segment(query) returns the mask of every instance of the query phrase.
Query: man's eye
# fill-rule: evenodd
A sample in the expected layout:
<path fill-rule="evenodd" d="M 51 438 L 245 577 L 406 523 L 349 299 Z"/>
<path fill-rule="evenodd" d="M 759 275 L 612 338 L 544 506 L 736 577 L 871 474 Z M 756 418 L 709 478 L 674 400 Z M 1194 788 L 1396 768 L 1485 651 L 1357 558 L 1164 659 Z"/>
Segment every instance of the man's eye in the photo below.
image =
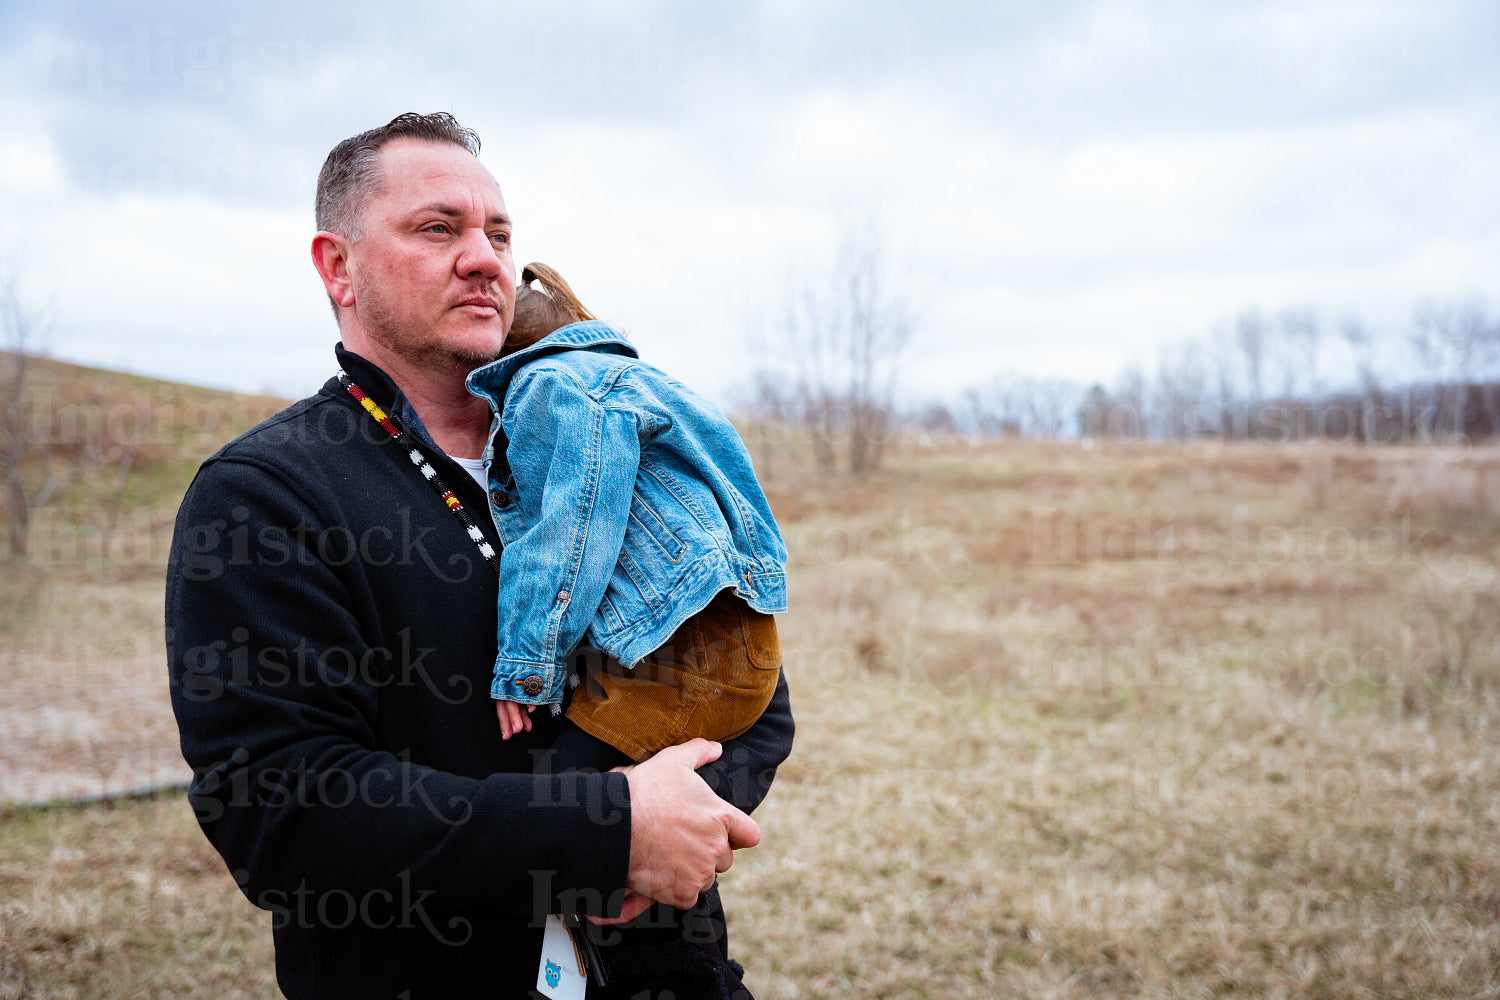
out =
<path fill-rule="evenodd" d="M 436 222 L 424 227 L 424 231 L 446 233 L 448 230 L 446 223 Z"/>
<path fill-rule="evenodd" d="M 495 242 L 506 245 L 510 244 L 510 236 L 509 232 L 499 231 L 491 234 L 491 237 Z"/>

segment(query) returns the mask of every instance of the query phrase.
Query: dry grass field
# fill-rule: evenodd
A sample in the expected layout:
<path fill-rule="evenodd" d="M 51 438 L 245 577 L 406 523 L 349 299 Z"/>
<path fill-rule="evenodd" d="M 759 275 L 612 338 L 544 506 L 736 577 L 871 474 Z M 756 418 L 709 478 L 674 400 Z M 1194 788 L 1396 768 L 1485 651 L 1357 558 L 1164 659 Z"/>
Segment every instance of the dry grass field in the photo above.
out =
<path fill-rule="evenodd" d="M 786 617 L 802 741 L 760 816 L 769 840 L 725 878 L 759 996 L 1080 997 L 1084 996 L 1461 997 L 1500 996 L 1500 453 L 1483 450 L 1365 450 L 1336 446 L 1152 447 L 1004 444 L 977 450 L 954 443 L 899 452 L 878 482 L 777 491 L 796 555 L 795 614 Z"/>
<path fill-rule="evenodd" d="M 1040 443 L 901 442 L 878 477 L 858 482 L 814 478 L 788 443 L 770 451 L 769 489 L 793 553 L 793 611 L 782 622 L 799 731 L 797 749 L 758 815 L 766 837 L 723 878 L 735 950 L 758 997 L 1496 997 L 1500 986 L 1500 451 L 1465 449 Z M 0 812 L 0 997 L 272 997 L 268 921 L 242 901 L 177 796 L 107 807 Z M 33 747 L 73 746 L 77 773 L 121 784 L 118 758 L 175 768 L 170 720 L 154 681 L 159 573 L 148 558 L 130 572 L 101 574 L 81 563 L 6 568 L 0 685 L 7 739 L 30 719 Z M 101 694 L 129 661 L 133 708 Z M 22 787 L 11 772 L 26 762 L 0 757 L 0 787 Z M 148 721 L 122 735 L 108 713 Z M 95 753 L 73 736 L 95 724 Z"/>
<path fill-rule="evenodd" d="M 33 358 L 28 375 L 32 427 L 50 442 L 50 460 L 35 456 L 25 471 L 35 489 L 50 479 L 50 499 L 32 512 L 28 555 L 24 559 L 8 558 L 0 539 L 0 800 L 31 801 L 181 778 L 185 773 L 163 684 L 162 579 L 176 507 L 199 462 L 227 440 L 285 405 L 275 398 L 247 396 Z"/>

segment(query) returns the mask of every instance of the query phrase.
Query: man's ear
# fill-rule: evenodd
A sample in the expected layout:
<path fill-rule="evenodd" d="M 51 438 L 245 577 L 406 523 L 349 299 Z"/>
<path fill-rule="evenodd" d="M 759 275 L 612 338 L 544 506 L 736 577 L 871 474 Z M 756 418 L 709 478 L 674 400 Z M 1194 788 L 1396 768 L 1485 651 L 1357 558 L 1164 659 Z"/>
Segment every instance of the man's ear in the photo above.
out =
<path fill-rule="evenodd" d="M 349 270 L 349 241 L 339 234 L 327 231 L 320 231 L 312 238 L 311 251 L 313 262 L 331 300 L 339 306 L 348 307 L 354 305 L 354 293 Z"/>

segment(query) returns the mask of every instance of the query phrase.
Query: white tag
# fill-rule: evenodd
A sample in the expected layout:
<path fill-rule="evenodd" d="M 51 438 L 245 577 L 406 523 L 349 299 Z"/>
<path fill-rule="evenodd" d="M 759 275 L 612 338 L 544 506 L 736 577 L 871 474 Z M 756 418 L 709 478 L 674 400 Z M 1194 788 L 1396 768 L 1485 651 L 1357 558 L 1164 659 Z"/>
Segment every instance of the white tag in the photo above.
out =
<path fill-rule="evenodd" d="M 588 983 L 587 976 L 580 967 L 580 960 L 571 936 L 557 915 L 549 915 L 546 919 L 536 989 L 544 996 L 558 1000 L 583 1000 Z"/>

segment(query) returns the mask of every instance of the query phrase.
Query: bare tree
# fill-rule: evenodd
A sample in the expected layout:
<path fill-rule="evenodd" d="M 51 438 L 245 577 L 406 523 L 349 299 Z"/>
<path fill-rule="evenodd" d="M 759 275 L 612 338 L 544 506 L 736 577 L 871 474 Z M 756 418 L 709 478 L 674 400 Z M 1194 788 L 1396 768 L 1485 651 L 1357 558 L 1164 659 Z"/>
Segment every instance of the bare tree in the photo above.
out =
<path fill-rule="evenodd" d="M 1367 443 L 1381 439 L 1382 429 L 1377 425 L 1381 394 L 1379 380 L 1371 355 L 1371 336 L 1361 319 L 1356 315 L 1350 314 L 1339 321 L 1338 329 L 1351 354 L 1359 378 L 1359 399 L 1355 416 L 1355 433 L 1358 439 Z"/>
<path fill-rule="evenodd" d="M 1288 403 L 1300 395 L 1307 396 L 1315 394 L 1319 389 L 1316 369 L 1318 348 L 1321 337 L 1321 327 L 1315 310 L 1310 306 L 1283 309 L 1279 317 L 1279 325 L 1282 344 L 1281 359 L 1283 371 L 1283 396 Z"/>
<path fill-rule="evenodd" d="M 774 455 L 776 439 L 790 427 L 801 422 L 801 405 L 795 394 L 783 379 L 777 378 L 770 371 L 760 370 L 753 376 L 751 408 L 759 419 L 755 420 L 754 449 L 757 476 L 767 482 L 774 478 Z"/>
<path fill-rule="evenodd" d="M 43 316 L 23 302 L 14 270 L 0 265 L 0 446 L 0 473 L 4 478 L 4 495 L 10 555 L 17 558 L 26 555 L 32 511 L 50 498 L 60 482 L 53 474 L 50 427 L 38 419 L 27 380 L 33 353 L 39 348 L 46 326 Z"/>
<path fill-rule="evenodd" d="M 1110 425 L 1110 413 L 1115 405 L 1108 392 L 1102 385 L 1095 383 L 1087 390 L 1077 412 L 1078 431 L 1081 437 L 1088 438 L 1109 436 L 1111 432 Z"/>
<path fill-rule="evenodd" d="M 1085 400 L 1085 388 L 1078 383 L 1063 379 L 1039 379 L 1022 376 L 996 375 L 980 386 L 971 387 L 965 394 L 965 419 L 977 431 L 989 437 L 1023 436 L 1058 437 L 1066 432 L 1071 422 L 1078 419 Z"/>
<path fill-rule="evenodd" d="M 1435 432 L 1442 428 L 1455 438 L 1465 437 L 1470 414 L 1466 385 L 1491 374 L 1500 334 L 1500 322 L 1490 321 L 1484 304 L 1478 301 L 1459 303 L 1425 303 L 1418 307 L 1410 342 L 1418 363 L 1429 378 L 1424 428 Z"/>
<path fill-rule="evenodd" d="M 982 435 L 996 438 L 1022 435 L 1027 406 L 1022 389 L 1014 379 L 996 376 L 981 386 L 972 387 L 964 394 L 968 419 Z"/>
<path fill-rule="evenodd" d="M 1235 375 L 1237 368 L 1235 357 L 1235 346 L 1228 328 L 1222 325 L 1217 325 L 1210 336 L 1209 351 L 1209 362 L 1213 372 L 1217 409 L 1217 428 L 1222 441 L 1244 436 L 1244 427 L 1237 427 Z"/>
<path fill-rule="evenodd" d="M 1362 319 L 1356 314 L 1352 313 L 1343 317 L 1338 324 L 1338 331 L 1347 346 L 1357 372 L 1361 388 L 1366 391 L 1378 388 L 1378 380 L 1371 355 L 1372 345 L 1372 338 Z"/>
<path fill-rule="evenodd" d="M 834 373 L 839 369 L 841 360 L 822 290 L 788 282 L 789 292 L 779 333 L 785 349 L 777 352 L 779 356 L 792 359 L 794 372 L 789 400 L 784 393 L 775 394 L 778 410 L 793 416 L 809 432 L 815 466 L 820 474 L 832 474 L 836 468 L 835 446 L 840 435 L 841 413 Z M 762 373 L 757 380 L 765 387 L 775 386 L 783 380 L 775 374 Z M 762 398 L 773 398 L 764 392 Z"/>
<path fill-rule="evenodd" d="M 902 284 L 889 273 L 879 234 L 873 226 L 844 229 L 833 268 L 823 275 L 791 281 L 778 339 L 787 349 L 780 353 L 791 360 L 800 421 L 809 429 L 817 468 L 825 474 L 836 470 L 838 445 L 845 444 L 849 472 L 860 475 L 877 470 L 892 429 L 896 393 L 905 351 L 916 321 L 913 308 Z"/>
<path fill-rule="evenodd" d="M 1252 409 L 1260 406 L 1264 398 L 1263 378 L 1266 342 L 1265 324 L 1257 310 L 1249 309 L 1242 312 L 1236 321 L 1235 334 L 1239 348 L 1245 359 L 1245 368 L 1248 384 L 1249 401 Z"/>
<path fill-rule="evenodd" d="M 1203 429 L 1202 412 L 1206 383 L 1198 352 L 1190 342 L 1175 346 L 1176 360 L 1164 356 L 1159 362 L 1154 393 L 1153 410 L 1161 416 L 1163 423 L 1158 432 L 1165 438 L 1186 439 L 1199 435 Z"/>
<path fill-rule="evenodd" d="M 1039 437 L 1056 438 L 1063 434 L 1068 424 L 1069 416 L 1077 413 L 1083 393 L 1076 383 L 1060 379 L 1036 379 L 1027 381 L 1029 402 L 1028 411 L 1028 424 L 1031 435 Z"/>
<path fill-rule="evenodd" d="M 1116 437 L 1145 438 L 1150 434 L 1147 387 L 1145 375 L 1138 365 L 1130 365 L 1118 376 L 1114 395 L 1116 402 L 1110 416 L 1109 424 L 1111 434 Z"/>
<path fill-rule="evenodd" d="M 958 434 L 958 420 L 952 410 L 944 401 L 929 401 L 920 408 L 915 418 L 916 423 L 922 430 L 942 434 Z"/>
<path fill-rule="evenodd" d="M 857 475 L 876 470 L 890 434 L 899 372 L 915 320 L 910 303 L 903 293 L 895 292 L 883 258 L 881 239 L 873 230 L 845 235 L 834 291 L 845 303 L 846 335 L 850 368 L 847 379 L 850 417 L 850 470 Z"/>

